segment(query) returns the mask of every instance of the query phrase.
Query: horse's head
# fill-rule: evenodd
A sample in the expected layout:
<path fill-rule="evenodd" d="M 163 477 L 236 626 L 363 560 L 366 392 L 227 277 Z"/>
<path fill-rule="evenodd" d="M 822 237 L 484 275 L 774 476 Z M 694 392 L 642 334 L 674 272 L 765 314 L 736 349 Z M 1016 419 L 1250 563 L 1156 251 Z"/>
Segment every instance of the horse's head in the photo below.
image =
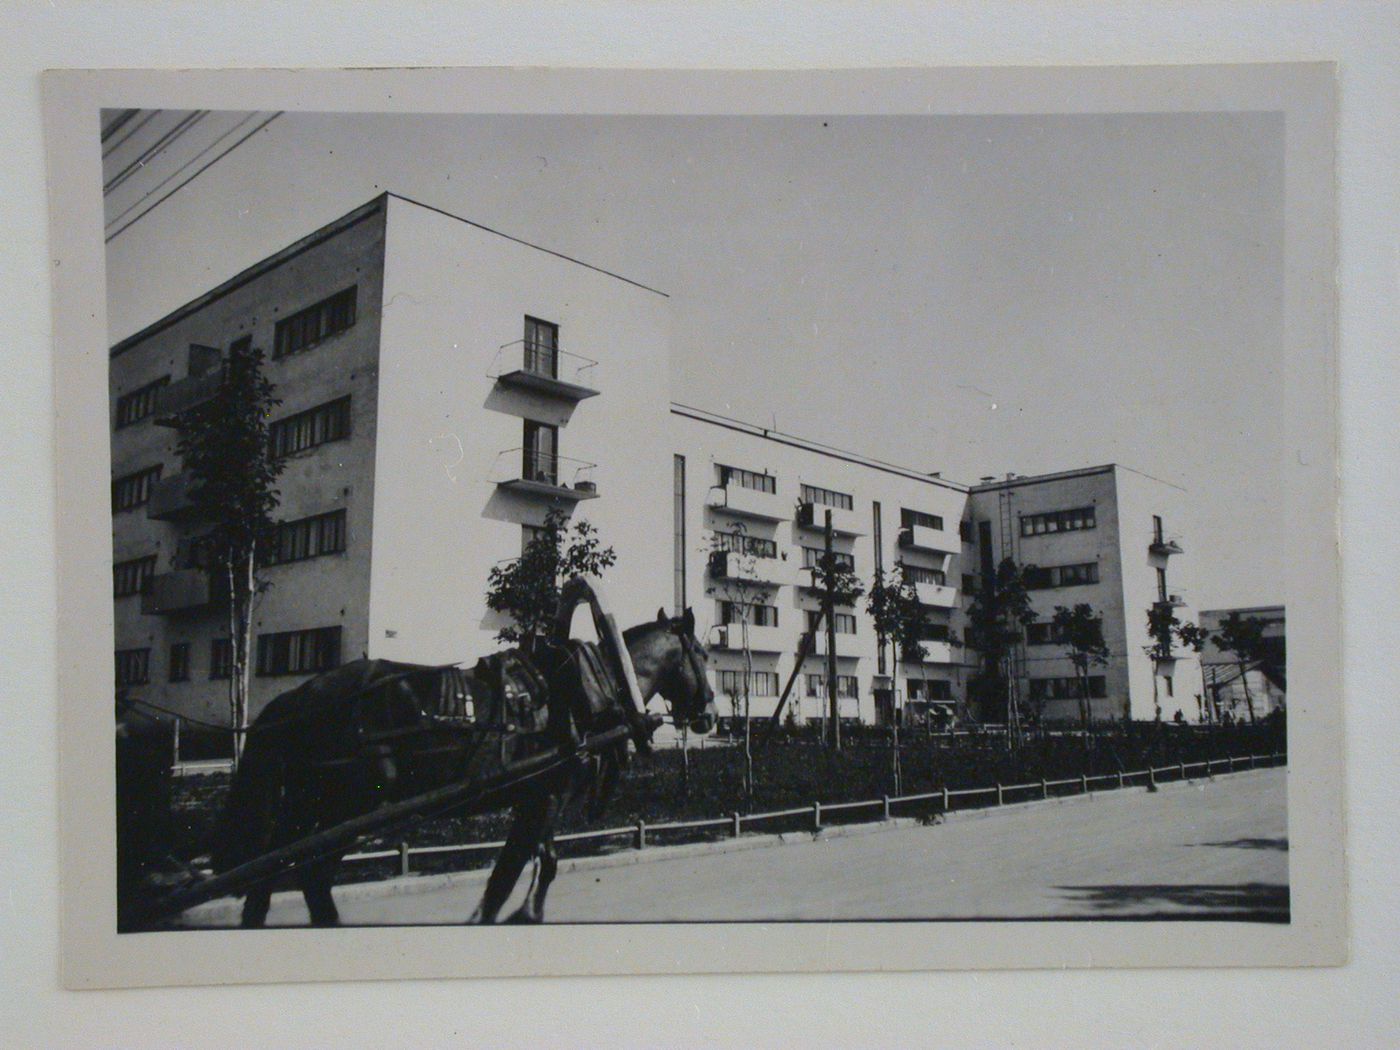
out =
<path fill-rule="evenodd" d="M 627 632 L 628 647 L 640 682 L 645 678 L 644 697 L 658 692 L 669 706 L 672 718 L 677 726 L 688 725 L 692 731 L 703 734 L 713 730 L 717 717 L 717 710 L 706 672 L 707 652 L 695 635 L 695 620 L 692 610 L 687 608 L 681 617 L 670 618 L 660 609 L 656 621 Z"/>

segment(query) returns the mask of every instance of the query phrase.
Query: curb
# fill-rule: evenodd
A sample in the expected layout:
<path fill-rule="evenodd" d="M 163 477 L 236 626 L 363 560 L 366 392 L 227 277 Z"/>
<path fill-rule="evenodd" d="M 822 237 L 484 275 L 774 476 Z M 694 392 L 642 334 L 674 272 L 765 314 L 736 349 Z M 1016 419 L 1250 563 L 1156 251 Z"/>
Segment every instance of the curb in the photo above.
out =
<path fill-rule="evenodd" d="M 1087 804 L 1151 793 L 1145 784 L 1078 794 L 1031 799 L 938 814 L 931 820 L 913 817 L 894 817 L 890 820 L 827 826 L 818 831 L 798 831 L 758 834 L 670 846 L 650 846 L 642 850 L 626 848 L 608 853 L 560 859 L 557 874 L 604 869 L 777 847 L 862 836 L 910 828 L 985 819 L 1034 808 L 1071 804 Z M 452 887 L 486 882 L 490 867 L 430 875 L 417 874 L 335 886 L 335 897 L 341 901 L 376 899 L 433 892 Z M 191 918 L 207 921 L 236 920 L 241 912 L 241 898 L 221 898 L 191 908 L 177 920 L 177 925 L 188 925 Z M 1156 792 L 1199 787 L 1222 779 L 1248 777 L 1289 768 L 1278 766 L 1168 782 L 1156 785 Z M 294 890 L 273 893 L 272 907 L 301 901 L 301 892 Z"/>

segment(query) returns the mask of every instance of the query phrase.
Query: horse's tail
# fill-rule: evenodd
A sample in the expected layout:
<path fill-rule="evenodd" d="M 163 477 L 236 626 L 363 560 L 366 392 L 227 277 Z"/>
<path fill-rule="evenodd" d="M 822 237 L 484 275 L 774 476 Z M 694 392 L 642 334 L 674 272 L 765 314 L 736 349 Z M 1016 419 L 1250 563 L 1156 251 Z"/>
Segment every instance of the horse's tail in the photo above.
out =
<path fill-rule="evenodd" d="M 279 748 L 271 738 L 273 733 L 250 733 L 216 829 L 212 863 L 215 871 L 222 872 L 253 859 L 269 849 L 278 818 L 278 809 L 283 792 L 284 770 Z"/>

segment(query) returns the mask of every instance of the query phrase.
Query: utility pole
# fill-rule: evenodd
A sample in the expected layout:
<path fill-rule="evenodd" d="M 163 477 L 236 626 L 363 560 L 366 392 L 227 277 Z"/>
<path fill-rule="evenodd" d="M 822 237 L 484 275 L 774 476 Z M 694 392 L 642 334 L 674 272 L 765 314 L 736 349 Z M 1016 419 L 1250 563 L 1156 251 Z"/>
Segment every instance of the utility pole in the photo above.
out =
<path fill-rule="evenodd" d="M 823 614 L 826 636 L 826 681 L 828 702 L 832 723 L 832 742 L 835 750 L 841 750 L 841 737 L 837 682 L 836 636 L 834 614 L 834 564 L 832 510 L 828 507 L 825 512 L 824 529 L 824 562 L 827 571 L 823 593 Z"/>

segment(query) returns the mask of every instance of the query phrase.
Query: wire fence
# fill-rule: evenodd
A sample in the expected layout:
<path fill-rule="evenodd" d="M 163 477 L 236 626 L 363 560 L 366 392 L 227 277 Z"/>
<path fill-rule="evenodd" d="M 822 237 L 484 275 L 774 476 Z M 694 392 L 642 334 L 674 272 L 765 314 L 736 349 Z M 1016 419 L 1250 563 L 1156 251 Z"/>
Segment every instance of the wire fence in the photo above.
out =
<path fill-rule="evenodd" d="M 649 824 L 642 820 L 629 825 L 555 835 L 556 844 L 573 846 L 622 841 L 622 849 L 644 850 L 661 838 L 672 842 L 699 837 L 739 838 L 746 830 L 805 830 L 815 833 L 834 824 L 853 822 L 850 815 L 874 814 L 880 822 L 900 817 L 936 818 L 958 810 L 989 808 L 1040 800 L 1188 780 L 1194 774 L 1208 776 L 1287 765 L 1287 753 L 1275 752 L 1170 764 L 1138 770 L 958 789 L 945 786 L 936 791 L 834 803 L 815 801 L 807 805 L 758 813 L 732 812 L 726 816 Z M 344 856 L 345 861 L 362 863 L 396 861 L 398 875 L 414 873 L 413 859 L 493 852 L 504 846 L 504 840 L 442 845 L 413 846 L 401 841 L 396 848 L 367 851 Z"/>

